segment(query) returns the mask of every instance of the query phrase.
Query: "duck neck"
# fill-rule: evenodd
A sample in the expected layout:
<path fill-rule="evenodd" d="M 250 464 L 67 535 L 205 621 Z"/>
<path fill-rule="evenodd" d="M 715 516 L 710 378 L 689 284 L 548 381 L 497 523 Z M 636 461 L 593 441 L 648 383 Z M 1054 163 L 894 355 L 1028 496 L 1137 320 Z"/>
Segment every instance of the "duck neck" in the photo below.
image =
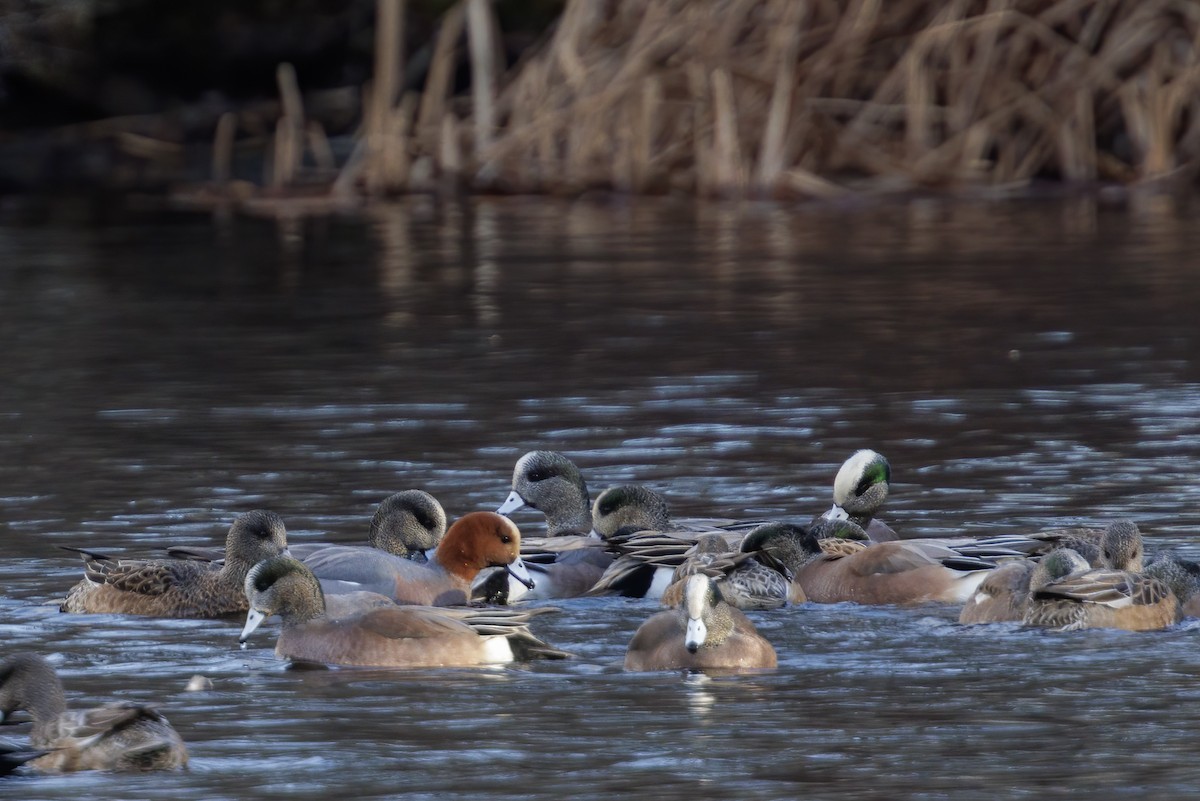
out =
<path fill-rule="evenodd" d="M 570 508 L 557 508 L 553 510 L 545 510 L 548 536 L 556 536 L 574 533 L 586 533 L 592 530 L 592 515 L 586 505 L 582 508 L 574 508 L 573 504 Z"/>
<path fill-rule="evenodd" d="M 279 614 L 285 625 L 300 624 L 325 615 L 326 611 L 325 599 L 318 580 L 311 576 L 289 576 L 287 582 L 281 582 L 276 588 Z"/>

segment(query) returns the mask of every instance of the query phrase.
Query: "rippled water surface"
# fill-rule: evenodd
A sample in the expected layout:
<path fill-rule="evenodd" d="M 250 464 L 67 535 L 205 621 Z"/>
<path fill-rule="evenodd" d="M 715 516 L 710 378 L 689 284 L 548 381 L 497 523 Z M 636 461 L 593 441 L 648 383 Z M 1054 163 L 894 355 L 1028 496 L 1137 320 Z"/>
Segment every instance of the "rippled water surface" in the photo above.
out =
<path fill-rule="evenodd" d="M 349 219 L 272 222 L 124 213 L 0 212 L 0 653 L 33 648 L 56 662 L 75 706 L 118 697 L 159 703 L 191 747 L 192 767 L 182 774 L 18 776 L 0 781 L 3 796 L 24 799 L 413 798 L 1060 798 L 1088 789 L 1115 798 L 1200 797 L 1197 623 L 1150 635 L 1098 631 L 1058 635 L 1007 626 L 960 628 L 953 607 L 800 606 L 754 617 L 780 654 L 779 670 L 737 677 L 623 674 L 624 645 L 654 605 L 627 599 L 566 600 L 534 630 L 577 658 L 492 670 L 290 671 L 272 656 L 273 622 L 243 652 L 235 644 L 241 621 L 176 621 L 59 614 L 51 603 L 80 576 L 78 561 L 58 544 L 130 551 L 218 541 L 237 512 L 267 506 L 285 517 L 292 542 L 363 539 L 375 503 L 397 489 L 424 487 L 454 515 L 501 503 L 517 456 L 540 447 L 574 457 L 593 490 L 636 480 L 667 494 L 676 515 L 805 518 L 829 506 L 833 471 L 857 447 L 876 447 L 892 460 L 894 485 L 884 516 L 895 528 L 926 535 L 1012 531 L 1133 516 L 1154 545 L 1198 556 L 1200 230 L 1189 213 L 1149 204 L 1109 210 L 1084 199 L 989 205 L 958 201 L 824 210 L 753 205 L 617 204 L 509 199 L 445 207 L 414 200 Z M 539 533 L 539 515 L 517 512 L 523 532 Z M 211 677 L 212 690 L 185 692 L 192 675 Z"/>

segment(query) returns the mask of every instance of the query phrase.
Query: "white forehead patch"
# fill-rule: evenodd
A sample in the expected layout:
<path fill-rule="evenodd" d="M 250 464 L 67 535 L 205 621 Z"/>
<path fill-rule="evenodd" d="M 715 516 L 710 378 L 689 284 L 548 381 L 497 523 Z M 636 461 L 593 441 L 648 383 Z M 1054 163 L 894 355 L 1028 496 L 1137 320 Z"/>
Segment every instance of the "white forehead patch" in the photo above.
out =
<path fill-rule="evenodd" d="M 696 619 L 701 618 L 708 603 L 709 587 L 709 580 L 706 576 L 695 574 L 688 577 L 684 589 L 684 600 L 685 610 L 689 618 Z"/>
<path fill-rule="evenodd" d="M 878 452 L 868 449 L 863 449 L 858 451 L 845 461 L 836 475 L 834 485 L 834 502 L 838 505 L 843 505 L 851 496 L 866 469 L 873 461 L 879 458 Z"/>

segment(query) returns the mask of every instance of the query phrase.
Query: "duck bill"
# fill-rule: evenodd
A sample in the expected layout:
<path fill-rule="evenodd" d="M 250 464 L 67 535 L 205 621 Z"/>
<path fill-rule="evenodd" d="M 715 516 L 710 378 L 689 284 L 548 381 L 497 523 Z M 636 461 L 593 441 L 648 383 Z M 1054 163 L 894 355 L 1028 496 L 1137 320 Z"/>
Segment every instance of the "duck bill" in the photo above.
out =
<path fill-rule="evenodd" d="M 256 630 L 267 617 L 264 613 L 256 609 L 251 608 L 248 613 L 245 625 L 239 637 L 239 643 L 245 643 L 252 632 Z"/>
<path fill-rule="evenodd" d="M 527 505 L 525 501 L 516 491 L 512 491 L 502 505 L 496 511 L 498 514 L 507 515 Z"/>
<path fill-rule="evenodd" d="M 688 618 L 685 639 L 685 646 L 690 653 L 694 653 L 705 643 L 707 635 L 707 628 L 703 620 L 696 618 Z"/>
<path fill-rule="evenodd" d="M 822 515 L 822 519 L 840 521 L 849 519 L 849 513 L 842 507 L 835 503 L 830 509 Z"/>
<path fill-rule="evenodd" d="M 531 590 L 535 588 L 535 583 L 522 560 L 518 556 L 513 562 L 509 563 L 506 567 L 508 573 L 527 588 Z"/>

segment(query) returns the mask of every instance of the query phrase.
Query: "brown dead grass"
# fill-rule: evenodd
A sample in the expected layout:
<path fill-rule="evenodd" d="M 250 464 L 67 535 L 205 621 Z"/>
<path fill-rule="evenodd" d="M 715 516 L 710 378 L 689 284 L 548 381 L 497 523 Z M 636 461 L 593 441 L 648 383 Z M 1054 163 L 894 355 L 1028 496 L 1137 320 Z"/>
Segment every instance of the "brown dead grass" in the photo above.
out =
<path fill-rule="evenodd" d="M 1200 143 L 1200 4 L 1179 0 L 569 0 L 554 33 L 505 75 L 498 72 L 496 24 L 487 0 L 463 0 L 446 15 L 425 89 L 420 98 L 399 98 L 364 128 L 367 157 L 353 168 L 371 192 L 427 190 L 448 179 L 474 189 L 561 193 L 601 187 L 633 192 L 831 196 L 854 190 L 1021 184 L 1042 176 L 1066 181 L 1135 183 L 1182 176 L 1190 182 Z M 469 105 L 449 97 L 449 80 L 465 28 L 473 80 Z M 403 0 L 379 0 L 382 18 L 394 18 Z"/>

